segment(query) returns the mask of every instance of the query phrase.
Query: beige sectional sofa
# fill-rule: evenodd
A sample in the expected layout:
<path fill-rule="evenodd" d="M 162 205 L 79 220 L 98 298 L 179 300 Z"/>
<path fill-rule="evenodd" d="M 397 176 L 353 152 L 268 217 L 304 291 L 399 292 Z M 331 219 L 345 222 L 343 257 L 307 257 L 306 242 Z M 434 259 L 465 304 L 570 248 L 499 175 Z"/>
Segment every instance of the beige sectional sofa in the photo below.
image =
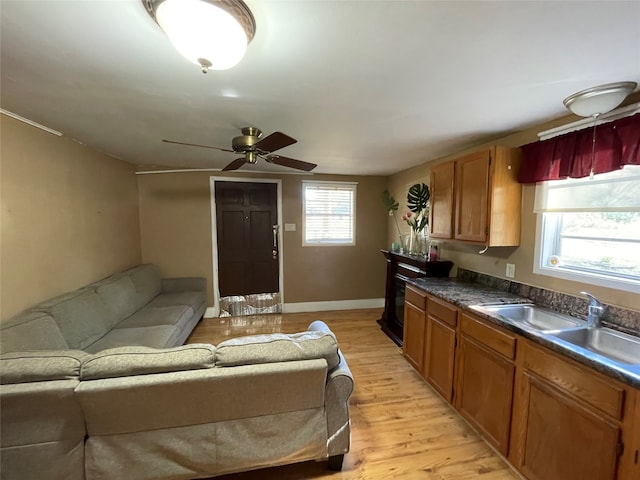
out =
<path fill-rule="evenodd" d="M 0 390 L 1 438 L 0 477 L 4 480 L 45 478 L 50 480 L 139 479 L 184 479 L 199 478 L 299 461 L 329 459 L 330 466 L 338 469 L 350 444 L 348 401 L 354 381 L 333 335 L 322 321 L 312 322 L 307 332 L 244 337 L 223 342 L 216 346 L 205 344 L 177 345 L 183 342 L 203 312 L 204 288 L 200 279 L 161 280 L 155 266 L 141 266 L 45 303 L 1 324 Z M 83 313 L 78 315 L 69 302 L 75 304 Z M 125 304 L 136 300 L 137 310 Z M 132 291 L 124 277 L 134 283 Z M 162 317 L 163 325 L 152 322 Z M 99 325 L 79 325 L 96 321 Z M 117 311 L 123 318 L 114 320 Z"/>

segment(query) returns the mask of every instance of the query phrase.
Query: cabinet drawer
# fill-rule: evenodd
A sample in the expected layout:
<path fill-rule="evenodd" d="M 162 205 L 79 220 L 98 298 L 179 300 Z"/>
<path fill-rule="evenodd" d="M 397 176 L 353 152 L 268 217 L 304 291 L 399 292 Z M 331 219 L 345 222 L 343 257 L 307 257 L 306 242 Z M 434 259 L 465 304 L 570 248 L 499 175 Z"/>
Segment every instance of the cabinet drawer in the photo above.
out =
<path fill-rule="evenodd" d="M 515 359 L 515 352 L 516 340 L 515 336 L 501 330 L 493 327 L 462 312 L 461 319 L 461 329 L 464 334 L 474 338 L 484 345 L 509 359 Z"/>
<path fill-rule="evenodd" d="M 457 311 L 455 307 L 443 301 L 429 295 L 428 314 L 451 326 L 451 327 L 455 328 L 457 324 Z"/>
<path fill-rule="evenodd" d="M 419 291 L 408 285 L 407 284 L 405 292 L 405 301 L 411 304 L 424 311 L 426 303 L 426 295 L 422 292 Z"/>
<path fill-rule="evenodd" d="M 573 396 L 589 404 L 598 410 L 616 419 L 622 419 L 625 392 L 623 387 L 614 383 L 583 366 L 578 365 L 546 352 L 528 343 L 521 343 L 523 347 L 523 365 L 526 370 L 532 372 Z"/>

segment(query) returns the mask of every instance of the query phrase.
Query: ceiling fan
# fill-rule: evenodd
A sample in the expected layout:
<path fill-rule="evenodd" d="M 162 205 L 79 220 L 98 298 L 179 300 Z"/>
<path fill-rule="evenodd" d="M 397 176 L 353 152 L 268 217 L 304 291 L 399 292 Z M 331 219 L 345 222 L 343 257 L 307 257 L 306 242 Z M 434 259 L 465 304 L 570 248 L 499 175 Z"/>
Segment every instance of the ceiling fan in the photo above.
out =
<path fill-rule="evenodd" d="M 258 157 L 270 163 L 305 171 L 311 171 L 318 165 L 274 154 L 272 152 L 293 144 L 297 142 L 297 140 L 281 132 L 276 132 L 262 138 L 262 131 L 254 127 L 245 127 L 241 129 L 242 135 L 232 138 L 232 149 L 228 149 L 214 146 L 194 144 L 164 139 L 161 141 L 168 143 L 214 149 L 226 152 L 243 154 L 244 156 L 233 161 L 221 170 L 226 171 L 236 170 L 241 167 L 246 163 L 256 164 Z"/>

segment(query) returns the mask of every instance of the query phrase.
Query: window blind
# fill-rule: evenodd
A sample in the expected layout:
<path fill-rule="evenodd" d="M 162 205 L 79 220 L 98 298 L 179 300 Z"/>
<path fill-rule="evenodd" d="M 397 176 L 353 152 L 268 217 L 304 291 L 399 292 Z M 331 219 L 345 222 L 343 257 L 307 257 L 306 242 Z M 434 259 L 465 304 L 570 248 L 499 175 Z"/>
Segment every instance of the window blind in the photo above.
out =
<path fill-rule="evenodd" d="M 318 183 L 304 182 L 303 186 L 304 192 L 304 244 L 355 244 L 354 230 L 355 220 L 355 201 L 356 185 L 345 183 Z"/>
<path fill-rule="evenodd" d="M 536 186 L 534 213 L 555 212 L 640 212 L 640 166 L 626 166 L 625 168 L 604 174 L 597 175 L 592 179 L 587 178 L 559 180 L 540 183 Z"/>

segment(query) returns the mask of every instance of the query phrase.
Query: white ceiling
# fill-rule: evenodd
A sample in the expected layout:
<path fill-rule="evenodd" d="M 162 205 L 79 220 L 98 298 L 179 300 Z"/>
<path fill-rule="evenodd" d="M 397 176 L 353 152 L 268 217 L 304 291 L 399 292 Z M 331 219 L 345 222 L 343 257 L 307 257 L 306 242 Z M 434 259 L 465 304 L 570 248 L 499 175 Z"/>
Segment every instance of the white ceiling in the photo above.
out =
<path fill-rule="evenodd" d="M 1 79 L 0 88 L 2 108 L 45 125 L 106 153 L 135 164 L 199 168 L 222 168 L 238 154 L 162 143 L 162 138 L 228 148 L 242 126 L 258 126 L 265 134 L 281 130 L 299 141 L 277 153 L 318 164 L 317 173 L 386 175 L 566 114 L 561 100 L 574 92 L 603 83 L 640 80 L 640 1 L 493 1 L 326 1 L 246 0 L 255 17 L 258 30 L 241 63 L 231 70 L 205 74 L 175 51 L 168 39 L 146 12 L 140 0 L 104 1 L 1 1 Z M 264 162 L 242 170 L 290 171 Z"/>

